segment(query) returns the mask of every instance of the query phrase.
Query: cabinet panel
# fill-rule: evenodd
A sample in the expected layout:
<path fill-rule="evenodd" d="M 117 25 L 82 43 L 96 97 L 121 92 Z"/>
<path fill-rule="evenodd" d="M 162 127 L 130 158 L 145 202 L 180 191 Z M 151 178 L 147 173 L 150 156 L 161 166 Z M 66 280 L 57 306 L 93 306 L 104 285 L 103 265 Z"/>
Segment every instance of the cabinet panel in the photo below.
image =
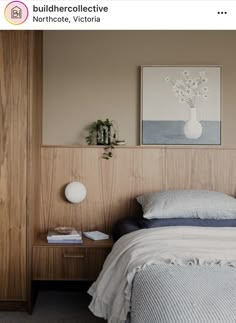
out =
<path fill-rule="evenodd" d="M 27 153 L 27 88 L 28 84 L 27 75 L 27 32 L 19 31 L 1 31 L 0 34 L 0 256 L 0 300 L 26 300 L 26 194 L 26 175 Z"/>
<path fill-rule="evenodd" d="M 96 279 L 99 273 L 102 268 L 104 261 L 110 250 L 109 249 L 70 247 L 33 247 L 33 280 L 87 280 L 91 281 Z"/>

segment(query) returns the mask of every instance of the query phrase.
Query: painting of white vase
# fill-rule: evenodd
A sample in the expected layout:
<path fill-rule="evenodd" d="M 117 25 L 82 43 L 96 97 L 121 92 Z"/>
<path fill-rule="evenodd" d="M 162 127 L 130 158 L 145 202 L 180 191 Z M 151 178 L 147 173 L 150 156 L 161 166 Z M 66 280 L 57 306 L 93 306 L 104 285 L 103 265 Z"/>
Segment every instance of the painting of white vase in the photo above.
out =
<path fill-rule="evenodd" d="M 194 106 L 194 108 L 189 108 L 189 120 L 186 121 L 184 127 L 184 133 L 187 139 L 197 139 L 201 137 L 202 133 L 202 127 L 201 123 L 197 120 L 197 110 Z"/>
<path fill-rule="evenodd" d="M 141 144 L 146 145 L 154 145 L 158 144 L 167 145 L 173 145 L 178 144 L 183 145 L 188 144 L 193 145 L 197 144 L 202 145 L 221 145 L 221 124 L 220 120 L 221 100 L 221 66 L 142 66 L 141 121 Z"/>

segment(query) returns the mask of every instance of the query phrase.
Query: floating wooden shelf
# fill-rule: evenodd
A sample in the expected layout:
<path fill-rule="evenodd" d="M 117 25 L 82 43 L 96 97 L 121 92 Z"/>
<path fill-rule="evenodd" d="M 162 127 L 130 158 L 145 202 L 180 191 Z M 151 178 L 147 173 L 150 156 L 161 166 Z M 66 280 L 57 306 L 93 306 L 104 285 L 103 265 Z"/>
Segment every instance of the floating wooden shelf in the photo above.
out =
<path fill-rule="evenodd" d="M 48 243 L 47 241 L 46 234 L 39 234 L 37 238 L 34 242 L 33 247 L 62 247 L 67 248 L 65 247 L 88 248 L 106 248 L 111 249 L 113 245 L 113 241 L 111 238 L 106 240 L 102 240 L 96 241 L 89 239 L 83 236 L 83 243 L 79 244 L 66 244 Z"/>
<path fill-rule="evenodd" d="M 131 145 L 127 144 L 125 145 L 114 145 L 115 149 L 123 149 L 121 148 L 130 149 L 202 149 L 231 150 L 235 150 L 236 146 L 232 146 L 214 145 Z M 45 149 L 50 148 L 76 148 L 74 149 L 82 148 L 89 149 L 94 148 L 101 149 L 107 146 L 99 145 L 41 145 L 41 148 Z"/>

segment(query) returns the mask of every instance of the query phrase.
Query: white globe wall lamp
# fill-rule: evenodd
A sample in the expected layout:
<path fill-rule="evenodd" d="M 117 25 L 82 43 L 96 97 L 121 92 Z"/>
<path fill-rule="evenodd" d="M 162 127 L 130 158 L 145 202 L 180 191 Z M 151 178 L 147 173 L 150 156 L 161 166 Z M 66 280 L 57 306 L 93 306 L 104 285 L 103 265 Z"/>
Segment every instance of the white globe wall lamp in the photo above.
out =
<path fill-rule="evenodd" d="M 87 192 L 86 188 L 83 183 L 75 181 L 68 184 L 65 189 L 65 196 L 68 201 L 75 204 L 75 203 L 79 203 L 83 201 L 85 199 Z"/>

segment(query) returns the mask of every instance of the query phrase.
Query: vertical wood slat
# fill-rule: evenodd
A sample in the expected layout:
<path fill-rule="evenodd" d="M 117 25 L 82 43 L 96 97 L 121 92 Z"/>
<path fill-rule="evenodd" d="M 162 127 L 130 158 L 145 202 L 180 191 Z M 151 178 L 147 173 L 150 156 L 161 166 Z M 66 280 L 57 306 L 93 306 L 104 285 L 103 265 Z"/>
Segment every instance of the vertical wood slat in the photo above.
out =
<path fill-rule="evenodd" d="M 27 32 L 13 31 L 0 32 L 0 255 L 0 300 L 26 300 L 26 196 L 26 177 L 27 155 Z"/>

